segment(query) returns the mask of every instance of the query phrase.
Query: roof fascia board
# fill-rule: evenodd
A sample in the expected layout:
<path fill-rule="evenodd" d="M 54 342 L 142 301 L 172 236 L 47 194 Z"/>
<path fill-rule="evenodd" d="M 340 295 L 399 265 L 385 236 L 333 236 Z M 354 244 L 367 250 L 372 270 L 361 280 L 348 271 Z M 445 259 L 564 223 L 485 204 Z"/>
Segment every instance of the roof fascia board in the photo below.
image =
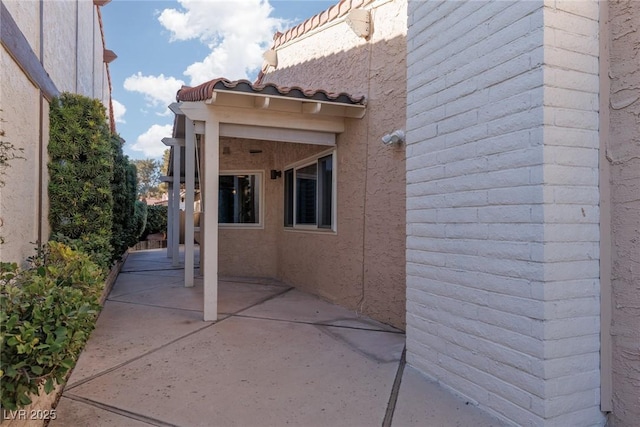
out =
<path fill-rule="evenodd" d="M 344 117 L 302 114 L 301 112 L 286 112 L 261 109 L 214 105 L 208 105 L 204 102 L 182 102 L 180 108 L 184 115 L 191 120 L 212 121 L 223 123 L 258 126 L 287 129 L 293 129 L 337 133 L 342 133 L 345 129 Z"/>
<path fill-rule="evenodd" d="M 293 129 L 288 129 L 259 126 L 244 125 L 220 123 L 220 136 L 272 141 L 309 144 L 331 146 L 336 146 L 336 134 L 331 132 L 323 132 Z"/>
<path fill-rule="evenodd" d="M 205 102 L 211 105 L 237 107 L 268 109 L 273 111 L 294 112 L 355 118 L 363 118 L 367 106 L 359 104 L 351 104 L 319 100 L 255 93 L 232 91 L 222 89 L 214 89 L 215 100 L 211 102 Z"/>

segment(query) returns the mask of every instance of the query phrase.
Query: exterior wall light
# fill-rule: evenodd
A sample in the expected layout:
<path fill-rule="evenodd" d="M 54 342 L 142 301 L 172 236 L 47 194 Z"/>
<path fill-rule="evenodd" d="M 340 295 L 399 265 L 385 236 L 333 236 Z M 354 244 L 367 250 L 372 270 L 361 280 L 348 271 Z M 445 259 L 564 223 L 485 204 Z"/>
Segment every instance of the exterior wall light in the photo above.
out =
<path fill-rule="evenodd" d="M 397 144 L 403 143 L 405 140 L 405 132 L 402 130 L 396 130 L 391 133 L 384 135 L 381 139 L 384 145 L 388 145 Z"/>
<path fill-rule="evenodd" d="M 270 177 L 273 181 L 274 180 L 282 176 L 282 171 L 276 170 L 274 169 L 270 171 Z"/>
<path fill-rule="evenodd" d="M 346 18 L 346 22 L 358 37 L 364 37 L 365 39 L 369 37 L 371 33 L 371 20 L 370 11 L 363 9 L 353 9 L 347 14 Z"/>
<path fill-rule="evenodd" d="M 278 64 L 277 57 L 277 52 L 273 49 L 269 49 L 263 53 L 263 57 L 266 63 L 271 66 L 275 68 L 277 68 L 277 62 Z"/>

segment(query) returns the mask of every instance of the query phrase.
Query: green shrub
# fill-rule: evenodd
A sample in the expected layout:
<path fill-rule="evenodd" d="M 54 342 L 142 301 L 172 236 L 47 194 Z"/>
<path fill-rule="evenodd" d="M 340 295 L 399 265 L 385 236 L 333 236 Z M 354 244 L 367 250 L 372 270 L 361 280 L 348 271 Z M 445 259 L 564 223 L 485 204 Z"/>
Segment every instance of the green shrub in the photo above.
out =
<path fill-rule="evenodd" d="M 134 244 L 138 242 L 145 230 L 147 222 L 148 211 L 148 207 L 145 202 L 139 201 L 135 201 L 134 227 L 134 231 L 133 235 L 137 237 Z"/>
<path fill-rule="evenodd" d="M 61 384 L 69 370 L 73 367 L 94 326 L 99 307 L 99 299 L 104 283 L 103 271 L 85 254 L 73 250 L 60 242 L 49 242 L 42 258 L 36 260 L 31 268 L 19 271 L 16 264 L 0 263 L 0 372 L 2 383 L 1 403 L 3 408 L 13 410 L 31 403 L 29 395 L 39 393 L 39 386 L 44 385 L 45 393 L 51 393 L 56 383 Z"/>
<path fill-rule="evenodd" d="M 111 185 L 113 197 L 113 219 L 111 245 L 114 249 L 113 258 L 114 261 L 120 258 L 127 248 L 134 245 L 137 241 L 139 236 L 134 235 L 136 231 L 135 216 L 135 208 L 137 185 L 136 168 L 123 153 L 122 147 L 123 141 L 118 135 L 112 135 L 111 139 L 112 151 L 114 163 L 114 171 Z"/>
<path fill-rule="evenodd" d="M 147 211 L 147 220 L 145 229 L 141 239 L 144 239 L 150 234 L 161 232 L 166 232 L 167 228 L 167 206 L 154 205 L 152 206 L 148 206 Z"/>
<path fill-rule="evenodd" d="M 100 255 L 93 259 L 105 268 L 109 266 L 112 257 L 111 238 L 113 219 L 113 202 L 111 184 L 113 173 L 113 157 L 109 131 L 104 106 L 97 100 L 74 94 L 65 93 L 50 103 L 50 138 L 48 146 L 49 158 L 49 220 L 52 236 L 63 236 L 75 242 L 74 246 L 94 255 Z"/>

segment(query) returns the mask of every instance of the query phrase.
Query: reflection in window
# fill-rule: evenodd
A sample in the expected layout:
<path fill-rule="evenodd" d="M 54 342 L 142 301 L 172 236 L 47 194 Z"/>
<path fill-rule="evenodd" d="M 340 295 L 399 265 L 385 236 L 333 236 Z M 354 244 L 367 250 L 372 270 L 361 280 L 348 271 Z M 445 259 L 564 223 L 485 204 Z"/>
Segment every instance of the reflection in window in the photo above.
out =
<path fill-rule="evenodd" d="M 259 224 L 260 220 L 259 210 L 260 180 L 260 176 L 256 174 L 245 174 L 241 175 L 219 175 L 218 220 L 219 224 Z"/>
<path fill-rule="evenodd" d="M 333 154 L 319 158 L 310 164 L 290 169 L 284 171 L 285 200 L 284 211 L 284 223 L 285 227 L 306 226 L 313 226 L 331 229 L 333 224 Z"/>

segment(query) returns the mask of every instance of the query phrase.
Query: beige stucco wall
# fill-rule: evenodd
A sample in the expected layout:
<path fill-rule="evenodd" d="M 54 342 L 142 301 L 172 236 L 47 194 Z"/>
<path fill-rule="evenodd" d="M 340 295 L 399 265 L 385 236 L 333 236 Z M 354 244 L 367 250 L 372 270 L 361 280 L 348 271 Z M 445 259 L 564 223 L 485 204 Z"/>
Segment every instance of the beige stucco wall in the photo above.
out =
<path fill-rule="evenodd" d="M 640 7 L 637 1 L 627 0 L 609 3 L 610 34 L 608 34 L 610 46 L 610 130 L 608 143 L 606 147 L 606 157 L 609 162 L 611 193 L 612 268 L 613 312 L 611 329 L 613 352 L 613 414 L 615 425 L 624 426 L 636 425 L 640 419 L 640 33 L 637 28 L 640 21 Z"/>
<path fill-rule="evenodd" d="M 366 95 L 368 112 L 363 119 L 347 119 L 345 132 L 338 136 L 337 167 L 338 182 L 337 231 L 336 235 L 285 230 L 280 229 L 278 276 L 289 283 L 387 323 L 403 328 L 405 320 L 405 207 L 404 146 L 384 146 L 379 138 L 397 129 L 404 129 L 406 117 L 406 1 L 382 1 L 370 3 L 374 31 L 369 40 L 356 36 L 342 18 L 278 48 L 278 69 L 267 70 L 264 81 L 286 86 L 298 85 L 304 88 L 347 92 L 354 95 Z"/>
<path fill-rule="evenodd" d="M 76 80 L 77 75 L 76 70 L 77 65 L 76 44 L 76 12 L 77 5 L 75 1 L 53 1 L 43 3 L 44 39 L 44 66 L 57 87 L 62 92 L 76 92 L 77 87 Z"/>
<path fill-rule="evenodd" d="M 0 234 L 4 239 L 4 244 L 0 245 L 0 260 L 21 262 L 26 256 L 33 255 L 34 242 L 37 241 L 38 178 L 39 140 L 39 92 L 25 76 L 3 47 L 0 51 L 0 103 L 2 109 L 0 116 L 2 120 L 1 127 L 5 132 L 4 141 L 8 141 L 25 150 L 20 155 L 26 159 L 15 159 L 9 163 L 10 167 L 5 170 L 6 174 L 2 178 L 6 185 L 0 189 L 0 216 L 2 223 Z"/>
<path fill-rule="evenodd" d="M 0 52 L 0 99 L 2 127 L 6 134 L 3 140 L 9 141 L 24 149 L 23 156 L 26 160 L 14 160 L 4 177 L 7 185 L 0 190 L 0 216 L 3 222 L 0 232 L 6 242 L 0 246 L 0 260 L 22 262 L 33 253 L 40 229 L 43 240 L 48 239 L 47 155 L 46 148 L 49 137 L 49 103 L 43 98 L 40 112 L 41 96 L 39 89 L 28 79 L 14 59 L 3 46 Z M 60 91 L 78 92 L 86 96 L 98 98 L 108 107 L 109 95 L 105 65 L 103 61 L 103 48 L 97 10 L 92 1 L 86 0 L 47 1 L 43 2 L 32 1 L 2 0 L 4 4 L 26 39 L 35 57 L 41 60 L 47 73 Z M 39 22 L 42 7 L 43 23 Z M 40 205 L 43 211 L 39 216 Z"/>
<path fill-rule="evenodd" d="M 220 172 L 239 171 L 257 171 L 263 173 L 263 195 L 261 206 L 263 218 L 263 227 L 259 228 L 219 226 L 219 257 L 218 262 L 219 274 L 223 276 L 280 277 L 278 271 L 279 259 L 284 254 L 280 251 L 281 243 L 281 231 L 283 227 L 283 210 L 284 182 L 282 178 L 270 180 L 270 169 L 281 170 L 289 163 L 304 159 L 327 148 L 313 145 L 282 143 L 270 141 L 247 140 L 234 138 L 222 138 L 220 145 Z M 250 154 L 250 150 L 261 150 L 261 153 Z"/>

